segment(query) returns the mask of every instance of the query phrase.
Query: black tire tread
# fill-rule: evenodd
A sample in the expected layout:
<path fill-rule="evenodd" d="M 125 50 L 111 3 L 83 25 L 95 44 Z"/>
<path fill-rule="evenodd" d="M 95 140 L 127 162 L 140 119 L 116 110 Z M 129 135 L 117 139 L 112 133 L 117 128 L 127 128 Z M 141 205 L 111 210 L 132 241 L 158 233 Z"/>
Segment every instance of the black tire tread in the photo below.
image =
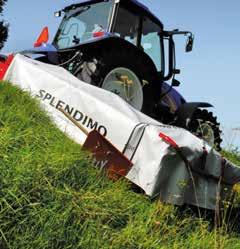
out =
<path fill-rule="evenodd" d="M 209 126 L 210 125 L 214 132 L 214 133 L 215 142 L 214 140 L 215 148 L 217 151 L 221 151 L 221 146 L 222 140 L 221 136 L 222 132 L 220 129 L 220 124 L 217 120 L 217 117 L 213 115 L 213 113 L 208 111 L 205 109 L 197 109 L 194 114 L 190 123 L 189 124 L 189 130 L 196 135 L 200 137 L 201 137 L 201 134 L 196 134 L 197 131 L 199 126 L 199 121 L 202 122 L 208 122 Z"/>

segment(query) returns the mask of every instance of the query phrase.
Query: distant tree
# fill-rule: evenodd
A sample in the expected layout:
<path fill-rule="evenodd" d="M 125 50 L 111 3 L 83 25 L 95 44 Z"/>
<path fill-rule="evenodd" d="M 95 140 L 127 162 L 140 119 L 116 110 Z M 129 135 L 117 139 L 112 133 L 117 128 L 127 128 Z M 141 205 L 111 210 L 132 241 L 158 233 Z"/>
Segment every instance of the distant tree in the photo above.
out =
<path fill-rule="evenodd" d="M 4 22 L 6 21 L 2 20 L 0 22 L 0 51 L 3 48 L 4 44 L 6 41 L 8 37 L 8 31 L 9 25 Z M 7 1 L 8 0 L 0 0 L 0 16 L 2 16 L 3 8 L 3 7 Z"/>

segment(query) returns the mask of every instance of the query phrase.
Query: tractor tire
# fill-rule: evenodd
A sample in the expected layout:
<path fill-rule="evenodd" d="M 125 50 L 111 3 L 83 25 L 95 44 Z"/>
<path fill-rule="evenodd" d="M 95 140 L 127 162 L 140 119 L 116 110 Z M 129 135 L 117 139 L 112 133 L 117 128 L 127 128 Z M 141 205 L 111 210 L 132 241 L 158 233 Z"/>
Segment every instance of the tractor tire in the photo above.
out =
<path fill-rule="evenodd" d="M 206 141 L 209 145 L 213 146 L 217 151 L 221 151 L 221 145 L 222 141 L 221 136 L 222 131 L 220 129 L 220 123 L 217 122 L 217 118 L 213 116 L 213 113 L 208 111 L 204 109 L 197 109 L 194 114 L 188 126 L 188 128 L 192 133 Z"/>
<path fill-rule="evenodd" d="M 158 96 L 160 95 L 160 86 L 155 86 L 158 84 L 153 84 L 154 78 L 156 75 L 156 71 L 148 66 L 136 52 L 117 47 L 118 48 L 111 48 L 101 49 L 96 52 L 92 52 L 92 57 L 88 55 L 88 59 L 83 61 L 82 66 L 73 74 L 83 81 L 115 93 L 121 97 L 136 109 L 137 109 L 150 116 L 153 116 L 154 107 L 158 100 Z M 120 79 L 123 75 L 128 83 L 124 83 Z"/>

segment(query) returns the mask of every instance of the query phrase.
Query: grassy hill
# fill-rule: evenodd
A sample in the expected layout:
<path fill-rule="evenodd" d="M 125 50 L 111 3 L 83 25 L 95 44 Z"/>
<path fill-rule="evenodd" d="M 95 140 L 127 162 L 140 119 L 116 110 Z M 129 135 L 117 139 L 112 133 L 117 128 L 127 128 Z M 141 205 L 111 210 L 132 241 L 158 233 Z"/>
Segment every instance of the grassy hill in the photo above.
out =
<path fill-rule="evenodd" d="M 128 183 L 123 181 L 114 183 L 101 176 L 92 166 L 88 155 L 81 150 L 80 146 L 72 141 L 56 128 L 43 111 L 39 108 L 39 104 L 17 88 L 2 82 L 0 86 L 0 248 L 33 249 L 63 248 L 70 249 L 90 249 L 111 248 L 115 249 L 196 248 L 232 248 L 240 248 L 239 234 L 231 228 L 228 232 L 226 226 L 214 230 L 209 220 L 198 217 L 188 209 L 182 209 L 156 201 L 152 202 L 143 195 L 134 193 Z M 236 162 L 240 163 L 239 156 L 228 153 Z"/>

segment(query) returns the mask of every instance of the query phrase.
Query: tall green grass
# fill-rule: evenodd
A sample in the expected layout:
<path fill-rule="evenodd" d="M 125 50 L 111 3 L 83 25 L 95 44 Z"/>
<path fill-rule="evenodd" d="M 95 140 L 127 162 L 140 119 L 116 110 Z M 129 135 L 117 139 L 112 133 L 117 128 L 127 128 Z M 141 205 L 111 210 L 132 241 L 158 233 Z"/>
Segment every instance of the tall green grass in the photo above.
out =
<path fill-rule="evenodd" d="M 100 175 L 92 166 L 88 155 L 81 150 L 80 146 L 72 141 L 56 128 L 48 117 L 39 107 L 38 103 L 20 90 L 6 83 L 0 83 L 0 249 L 12 248 L 19 249 L 46 249 L 55 248 L 75 249 L 79 248 L 90 249 L 111 248 L 115 249 L 196 248 L 210 249 L 215 248 L 240 248 L 240 240 L 238 234 L 223 228 L 214 229 L 208 220 L 198 217 L 192 212 L 156 201 L 152 202 L 143 195 L 134 193 L 127 182 L 121 181 L 113 183 Z"/>

